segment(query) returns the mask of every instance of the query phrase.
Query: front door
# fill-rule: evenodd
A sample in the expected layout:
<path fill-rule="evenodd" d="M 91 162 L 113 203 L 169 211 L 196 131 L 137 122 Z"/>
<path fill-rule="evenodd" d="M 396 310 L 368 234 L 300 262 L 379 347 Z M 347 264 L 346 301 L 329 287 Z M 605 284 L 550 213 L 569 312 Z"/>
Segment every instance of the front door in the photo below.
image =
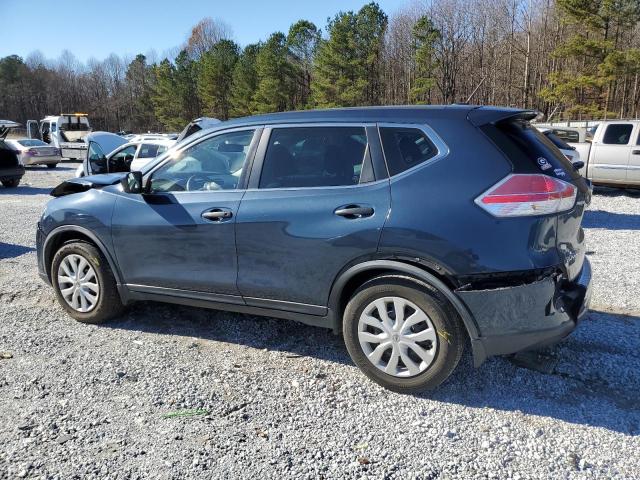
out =
<path fill-rule="evenodd" d="M 116 203 L 112 220 L 112 233 L 114 246 L 124 281 L 133 290 L 152 292 L 160 288 L 165 293 L 183 294 L 188 296 L 188 292 L 201 292 L 217 294 L 227 301 L 237 295 L 237 267 L 235 233 L 235 224 L 240 201 L 245 191 L 246 164 L 259 133 L 256 129 L 245 129 L 226 132 L 200 139 L 174 155 L 149 174 L 146 179 L 151 188 L 148 194 L 122 194 Z"/>
<path fill-rule="evenodd" d="M 589 169 L 593 181 L 611 182 L 614 183 L 624 183 L 627 179 L 627 171 L 632 148 L 631 141 L 634 124 L 621 122 L 606 125 L 602 137 L 597 142 L 593 142 Z"/>
<path fill-rule="evenodd" d="M 317 314 L 324 314 L 332 283 L 340 271 L 351 262 L 375 254 L 383 225 L 391 205 L 388 180 L 374 181 L 367 129 L 363 126 L 286 126 L 266 129 L 260 151 L 266 146 L 266 154 L 256 156 L 256 173 L 260 173 L 259 180 L 252 176 L 249 189 L 242 200 L 237 218 L 238 287 L 247 304 Z M 257 171 L 261 161 L 261 173 Z"/>

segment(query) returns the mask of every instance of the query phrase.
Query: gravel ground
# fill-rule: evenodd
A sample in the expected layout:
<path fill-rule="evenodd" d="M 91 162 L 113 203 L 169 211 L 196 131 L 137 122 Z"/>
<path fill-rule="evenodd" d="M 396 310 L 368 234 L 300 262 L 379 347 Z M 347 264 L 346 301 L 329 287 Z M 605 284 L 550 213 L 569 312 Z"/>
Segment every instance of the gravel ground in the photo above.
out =
<path fill-rule="evenodd" d="M 597 193 L 585 220 L 595 279 L 594 310 L 572 337 L 546 354 L 550 365 L 546 373 L 521 368 L 502 358 L 491 359 L 477 371 L 464 364 L 445 385 L 431 395 L 405 396 L 385 391 L 367 380 L 350 361 L 340 338 L 327 331 L 285 321 L 159 304 L 137 304 L 121 319 L 102 326 L 82 325 L 67 317 L 37 275 L 33 230 L 51 187 L 74 172 L 72 163 L 53 172 L 40 168 L 29 169 L 20 189 L 0 191 L 0 478 L 201 478 L 222 477 L 285 478 L 623 478 L 640 479 L 640 275 L 637 234 L 640 224 L 640 197 L 629 192 L 607 190 Z"/>

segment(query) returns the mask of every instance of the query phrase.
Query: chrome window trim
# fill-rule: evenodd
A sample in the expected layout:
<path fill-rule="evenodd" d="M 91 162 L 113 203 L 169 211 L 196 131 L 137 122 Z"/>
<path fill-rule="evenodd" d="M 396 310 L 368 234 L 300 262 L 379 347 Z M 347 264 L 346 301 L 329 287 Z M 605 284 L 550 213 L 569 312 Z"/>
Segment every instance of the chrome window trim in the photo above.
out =
<path fill-rule="evenodd" d="M 381 147 L 390 181 L 401 178 L 413 172 L 425 167 L 433 164 L 441 160 L 449 155 L 450 151 L 447 145 L 435 131 L 435 130 L 425 123 L 404 123 L 382 122 L 377 124 L 377 128 Z M 379 128 L 395 128 L 416 129 L 420 131 L 433 143 L 437 150 L 437 154 L 423 162 L 416 165 L 396 174 L 391 176 L 388 168 L 388 164 L 384 150 L 384 146 Z"/>

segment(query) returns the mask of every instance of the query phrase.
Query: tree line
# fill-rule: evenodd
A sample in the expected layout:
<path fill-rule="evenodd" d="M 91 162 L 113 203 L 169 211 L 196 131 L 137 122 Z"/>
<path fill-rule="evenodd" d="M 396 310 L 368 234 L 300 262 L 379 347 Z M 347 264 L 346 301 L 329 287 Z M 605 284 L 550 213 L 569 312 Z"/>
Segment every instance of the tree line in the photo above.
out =
<path fill-rule="evenodd" d="M 70 110 L 89 112 L 94 127 L 114 131 L 178 131 L 194 118 L 208 116 L 223 120 L 251 114 L 299 109 L 370 105 L 439 104 L 463 102 L 539 109 L 549 120 L 637 117 L 640 109 L 640 0 L 427 0 L 408 3 L 389 16 L 373 1 L 357 11 L 337 12 L 322 29 L 306 19 L 294 23 L 287 32 L 275 32 L 262 41 L 242 47 L 233 41 L 232 29 L 222 21 L 206 18 L 195 25 L 184 44 L 162 60 L 141 54 L 128 59 L 113 54 L 103 61 L 91 59 L 83 65 L 67 50 L 54 62 L 35 52 L 24 59 L 14 54 L 0 59 L 0 117 L 21 121 Z"/>

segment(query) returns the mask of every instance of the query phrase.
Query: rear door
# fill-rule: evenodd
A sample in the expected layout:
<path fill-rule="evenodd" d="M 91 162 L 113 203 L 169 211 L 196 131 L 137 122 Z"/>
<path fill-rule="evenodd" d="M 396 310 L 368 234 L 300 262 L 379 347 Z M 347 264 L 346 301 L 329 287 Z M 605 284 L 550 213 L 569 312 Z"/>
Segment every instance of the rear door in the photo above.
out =
<path fill-rule="evenodd" d="M 325 313 L 331 284 L 340 271 L 351 262 L 376 253 L 382 228 L 390 208 L 390 191 L 386 173 L 378 167 L 381 155 L 372 154 L 372 150 L 380 152 L 378 136 L 374 127 L 360 124 L 331 125 L 316 124 L 312 125 L 282 125 L 265 128 L 250 180 L 250 186 L 242 200 L 237 218 L 238 287 L 247 304 L 320 315 Z"/>
<path fill-rule="evenodd" d="M 589 172 L 593 181 L 616 183 L 624 183 L 627 179 L 627 172 L 632 149 L 634 148 L 631 141 L 634 131 L 634 124 L 629 122 L 617 122 L 604 125 L 604 130 L 599 138 L 595 139 L 592 145 L 589 162 Z"/>

